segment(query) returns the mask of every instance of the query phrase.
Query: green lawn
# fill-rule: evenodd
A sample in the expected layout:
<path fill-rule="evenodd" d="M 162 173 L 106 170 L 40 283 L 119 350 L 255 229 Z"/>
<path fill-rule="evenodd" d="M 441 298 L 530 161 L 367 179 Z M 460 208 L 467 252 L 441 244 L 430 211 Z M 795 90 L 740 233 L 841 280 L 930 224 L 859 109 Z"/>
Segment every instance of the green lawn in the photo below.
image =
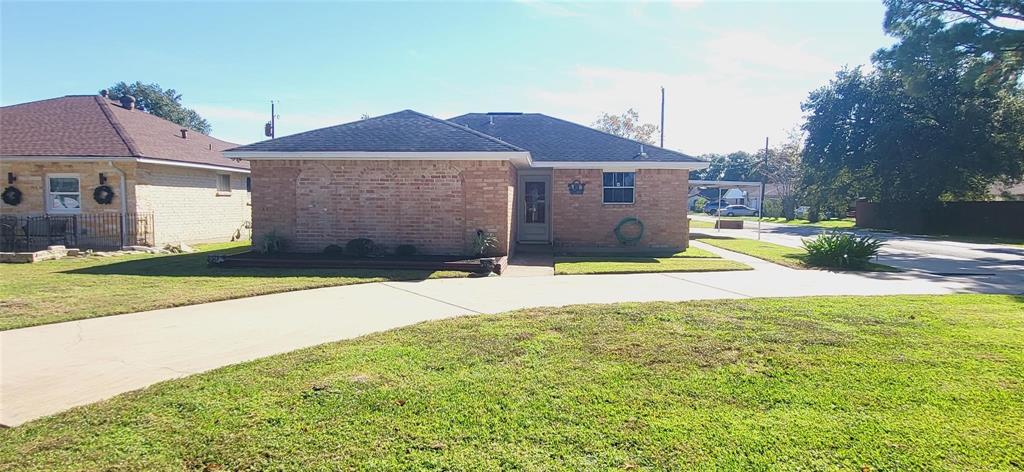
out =
<path fill-rule="evenodd" d="M 689 222 L 689 227 L 692 228 L 712 229 L 715 227 L 715 223 L 702 220 L 690 219 Z"/>
<path fill-rule="evenodd" d="M 827 297 L 575 306 L 437 321 L 280 355 L 169 382 L 0 432 L 0 470 L 502 470 L 1011 470 L 1024 466 L 1024 297 L 971 295 L 887 297 Z"/>
<path fill-rule="evenodd" d="M 220 269 L 207 267 L 206 256 L 213 253 L 239 252 L 248 248 L 248 242 L 198 246 L 201 252 L 181 255 L 140 255 L 73 258 L 29 264 L 0 264 L 0 330 L 10 329 L 71 320 L 156 309 L 294 290 L 389 280 L 409 280 L 429 277 L 460 276 L 465 274 L 446 272 L 429 273 L 421 271 L 387 271 L 360 269 L 340 270 L 256 269 Z"/>
<path fill-rule="evenodd" d="M 830 229 L 850 229 L 855 227 L 855 219 L 851 218 L 836 219 L 830 220 L 822 220 L 813 223 L 808 220 L 802 219 L 796 219 L 788 221 L 781 217 L 764 217 L 761 221 L 767 223 L 783 224 Z M 739 219 L 751 222 L 755 222 L 759 219 L 756 217 L 722 217 L 726 220 L 733 219 Z"/>
<path fill-rule="evenodd" d="M 987 244 L 997 244 L 1021 247 L 1024 247 L 1024 238 L 1003 237 L 993 236 L 968 236 L 946 235 L 940 235 L 936 236 L 925 236 L 925 237 L 942 240 L 961 242 Z"/>
<path fill-rule="evenodd" d="M 816 268 L 806 263 L 807 252 L 802 248 L 797 248 L 756 240 L 698 234 L 691 234 L 691 238 L 696 239 L 706 244 L 744 254 L 788 267 L 799 269 L 811 269 Z M 877 271 L 890 272 L 899 270 L 890 266 L 872 263 L 869 267 L 868 271 Z"/>
<path fill-rule="evenodd" d="M 682 252 L 673 254 L 642 256 L 613 254 L 581 256 L 559 256 L 554 259 L 555 264 L 554 269 L 556 275 L 608 274 L 623 273 L 682 272 L 696 272 L 738 270 L 750 270 L 750 266 L 737 262 L 723 259 L 710 252 L 691 247 Z"/>

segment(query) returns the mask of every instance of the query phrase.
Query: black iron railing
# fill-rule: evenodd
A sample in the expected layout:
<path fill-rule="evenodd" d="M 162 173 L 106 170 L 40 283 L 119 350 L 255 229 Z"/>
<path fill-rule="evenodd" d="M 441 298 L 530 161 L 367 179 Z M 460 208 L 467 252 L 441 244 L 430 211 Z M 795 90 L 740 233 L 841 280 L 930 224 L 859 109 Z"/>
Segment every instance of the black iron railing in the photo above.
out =
<path fill-rule="evenodd" d="M 69 215 L 0 215 L 0 250 L 10 252 L 41 250 L 51 245 L 62 245 L 71 248 L 111 250 L 133 245 L 150 246 L 154 244 L 154 225 L 152 213 L 84 213 Z"/>

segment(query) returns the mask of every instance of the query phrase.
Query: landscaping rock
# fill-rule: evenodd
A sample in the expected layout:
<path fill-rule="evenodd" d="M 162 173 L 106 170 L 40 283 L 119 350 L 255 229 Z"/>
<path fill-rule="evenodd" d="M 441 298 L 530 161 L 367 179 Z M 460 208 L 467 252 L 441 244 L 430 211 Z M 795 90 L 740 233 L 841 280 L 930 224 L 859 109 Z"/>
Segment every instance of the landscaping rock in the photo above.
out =
<path fill-rule="evenodd" d="M 175 244 L 168 244 L 164 246 L 164 250 L 173 253 L 191 253 L 196 251 L 195 249 L 183 242 L 179 242 Z"/>

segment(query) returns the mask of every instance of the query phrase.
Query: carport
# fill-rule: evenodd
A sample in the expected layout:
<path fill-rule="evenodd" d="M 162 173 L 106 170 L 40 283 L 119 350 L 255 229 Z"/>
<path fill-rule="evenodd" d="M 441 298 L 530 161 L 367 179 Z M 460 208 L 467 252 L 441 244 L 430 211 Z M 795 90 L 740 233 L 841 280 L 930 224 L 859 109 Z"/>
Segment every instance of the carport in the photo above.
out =
<path fill-rule="evenodd" d="M 758 221 L 757 229 L 758 239 L 760 239 L 761 227 L 761 221 L 763 217 L 764 185 L 762 182 L 752 181 L 733 181 L 711 180 L 691 180 L 689 183 L 688 196 L 695 187 L 700 190 L 713 189 L 718 189 L 718 202 L 720 206 L 724 195 L 727 190 L 737 188 L 739 189 L 752 188 L 759 192 L 757 207 Z M 717 230 L 721 231 L 720 224 L 722 218 L 721 211 L 716 211 Z"/>

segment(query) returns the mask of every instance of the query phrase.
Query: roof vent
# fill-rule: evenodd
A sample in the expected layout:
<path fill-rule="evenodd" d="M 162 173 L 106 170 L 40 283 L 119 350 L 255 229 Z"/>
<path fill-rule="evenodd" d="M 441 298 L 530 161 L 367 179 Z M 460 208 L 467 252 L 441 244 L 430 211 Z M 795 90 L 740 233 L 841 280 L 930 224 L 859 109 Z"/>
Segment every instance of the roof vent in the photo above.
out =
<path fill-rule="evenodd" d="M 489 125 L 494 125 L 494 123 L 493 116 L 489 116 Z"/>
<path fill-rule="evenodd" d="M 644 149 L 644 145 L 640 143 L 640 152 L 633 158 L 642 158 L 640 159 L 647 158 L 647 156 L 648 156 Z"/>
<path fill-rule="evenodd" d="M 187 133 L 189 131 L 185 128 L 181 128 L 180 130 L 181 138 L 183 139 L 187 139 Z"/>
<path fill-rule="evenodd" d="M 99 93 L 100 95 L 105 98 L 108 97 L 109 93 L 110 92 L 106 89 L 103 89 L 99 91 Z"/>
<path fill-rule="evenodd" d="M 134 110 L 135 108 L 136 101 L 135 97 L 128 95 L 124 95 L 119 100 L 123 108 L 130 110 Z"/>

